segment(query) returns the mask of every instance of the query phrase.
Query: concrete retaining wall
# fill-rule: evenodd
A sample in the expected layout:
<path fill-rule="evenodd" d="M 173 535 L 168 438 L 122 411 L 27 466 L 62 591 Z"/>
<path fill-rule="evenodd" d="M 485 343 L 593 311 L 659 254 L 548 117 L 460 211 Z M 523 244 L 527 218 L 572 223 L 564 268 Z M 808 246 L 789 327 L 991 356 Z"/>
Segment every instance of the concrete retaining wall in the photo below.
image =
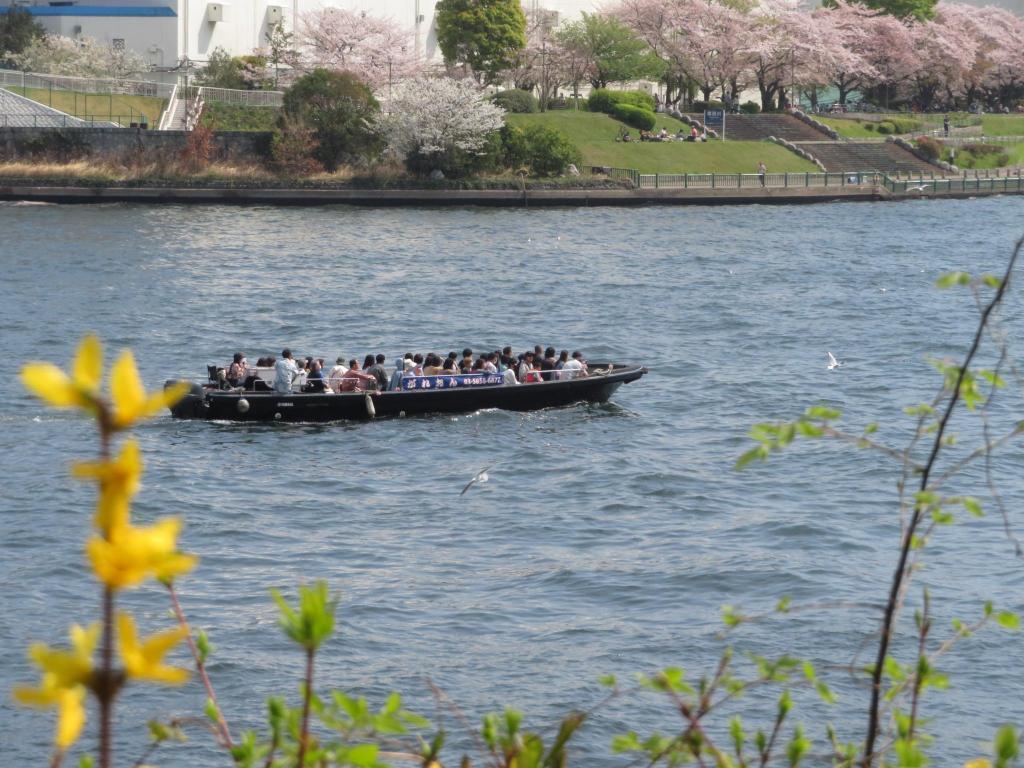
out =
<path fill-rule="evenodd" d="M 61 159 L 86 156 L 99 158 L 118 157 L 138 152 L 154 156 L 178 156 L 186 149 L 189 133 L 184 131 L 162 131 L 116 128 L 54 128 L 0 127 L 0 159 L 13 160 L 45 156 Z M 269 157 L 271 133 L 267 132 L 225 132 L 214 134 L 215 159 L 257 160 Z"/>

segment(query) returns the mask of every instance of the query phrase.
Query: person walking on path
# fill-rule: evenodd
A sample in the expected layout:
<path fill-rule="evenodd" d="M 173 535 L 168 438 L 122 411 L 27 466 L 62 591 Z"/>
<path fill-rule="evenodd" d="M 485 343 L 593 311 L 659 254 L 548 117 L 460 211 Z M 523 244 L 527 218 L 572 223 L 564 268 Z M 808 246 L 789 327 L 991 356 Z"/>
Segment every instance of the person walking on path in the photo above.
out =
<path fill-rule="evenodd" d="M 766 183 L 766 166 L 763 161 L 759 161 L 757 169 L 757 173 L 761 187 L 765 187 Z"/>

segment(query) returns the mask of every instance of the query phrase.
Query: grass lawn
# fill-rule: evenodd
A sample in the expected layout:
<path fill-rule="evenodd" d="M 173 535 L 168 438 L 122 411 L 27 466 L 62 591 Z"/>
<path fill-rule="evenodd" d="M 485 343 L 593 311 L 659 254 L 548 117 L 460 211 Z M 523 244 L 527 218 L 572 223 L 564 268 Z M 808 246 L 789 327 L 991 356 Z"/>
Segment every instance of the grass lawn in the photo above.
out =
<path fill-rule="evenodd" d="M 241 105 L 231 105 L 214 102 L 206 102 L 204 106 L 200 120 L 201 124 L 211 126 L 214 130 L 229 131 L 273 131 L 281 109 L 273 107 L 253 107 Z"/>
<path fill-rule="evenodd" d="M 842 136 L 853 139 L 870 138 L 886 138 L 872 130 L 867 130 L 864 126 L 863 121 L 857 119 L 820 116 L 814 115 L 815 119 L 837 131 Z"/>
<path fill-rule="evenodd" d="M 738 172 L 755 173 L 759 161 L 764 161 L 769 172 L 817 172 L 817 167 L 779 146 L 766 142 L 741 142 L 710 140 L 706 143 L 676 142 L 638 142 L 623 143 L 614 141 L 623 124 L 604 114 L 565 110 L 536 114 L 509 114 L 506 119 L 510 125 L 525 126 L 536 122 L 562 130 L 583 153 L 584 167 L 605 166 L 636 169 L 643 173 L 733 173 Z M 664 127 L 673 135 L 681 128 L 688 131 L 688 126 L 673 118 L 658 114 L 656 131 Z M 631 135 L 637 136 L 637 129 L 630 128 Z"/>
<path fill-rule="evenodd" d="M 167 100 L 155 97 L 97 94 L 59 90 L 38 89 L 7 86 L 7 90 L 69 114 L 79 117 L 92 117 L 98 120 L 107 121 L 112 115 L 112 121 L 121 123 L 126 126 L 131 122 L 140 122 L 140 115 L 145 115 L 151 128 L 156 128 Z"/>
<path fill-rule="evenodd" d="M 1024 136 L 1024 115 L 991 115 L 987 114 L 982 116 L 982 122 L 985 135 L 992 136 Z"/>

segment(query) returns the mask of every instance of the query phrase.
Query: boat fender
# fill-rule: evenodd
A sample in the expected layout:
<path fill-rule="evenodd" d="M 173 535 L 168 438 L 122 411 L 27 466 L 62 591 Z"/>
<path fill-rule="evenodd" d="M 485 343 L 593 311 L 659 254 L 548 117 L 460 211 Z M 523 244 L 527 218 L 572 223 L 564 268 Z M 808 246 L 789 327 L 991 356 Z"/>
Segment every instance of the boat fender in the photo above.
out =
<path fill-rule="evenodd" d="M 401 410 L 398 415 L 399 415 L 400 418 L 405 418 L 406 416 L 406 412 L 403 410 Z"/>
<path fill-rule="evenodd" d="M 240 398 L 237 403 L 236 407 L 239 413 L 246 413 L 250 410 L 250 405 L 248 400 L 244 398 Z"/>
<path fill-rule="evenodd" d="M 274 414 L 274 418 L 275 420 L 279 420 L 283 417 L 282 416 L 280 412 L 275 412 Z"/>
<path fill-rule="evenodd" d="M 366 411 L 370 418 L 375 418 L 376 414 L 376 410 L 371 396 L 368 392 L 364 398 L 365 405 Z"/>

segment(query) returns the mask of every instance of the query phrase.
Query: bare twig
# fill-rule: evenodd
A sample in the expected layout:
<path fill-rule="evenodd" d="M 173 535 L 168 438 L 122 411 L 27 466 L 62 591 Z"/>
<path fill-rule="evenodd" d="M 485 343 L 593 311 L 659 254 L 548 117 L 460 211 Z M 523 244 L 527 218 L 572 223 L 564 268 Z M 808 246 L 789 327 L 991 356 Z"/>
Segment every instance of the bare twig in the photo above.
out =
<path fill-rule="evenodd" d="M 869 768 L 874 764 L 875 748 L 879 727 L 879 711 L 884 663 L 887 658 L 901 593 L 908 578 L 907 563 L 909 554 L 913 545 L 917 528 L 921 521 L 924 511 L 923 505 L 916 504 L 903 536 L 897 566 L 893 574 L 888 603 L 885 612 L 875 665 L 872 671 L 872 689 L 863 759 L 864 768 Z M 929 486 L 929 479 L 943 445 L 943 437 L 960 397 L 960 390 L 970 365 L 977 353 L 990 316 L 1003 298 L 1024 241 L 1022 237 L 1016 244 L 1003 278 L 994 296 L 984 309 L 971 345 L 960 368 L 946 408 L 939 422 L 928 458 L 921 473 L 920 488 L 924 492 Z"/>
<path fill-rule="evenodd" d="M 173 581 L 168 581 L 166 585 L 171 599 L 173 609 L 180 626 L 186 630 L 186 640 L 195 662 L 197 673 L 216 712 L 218 729 L 217 736 L 220 743 L 229 750 L 233 749 L 233 744 L 228 726 L 218 702 L 214 689 L 207 673 L 206 667 L 195 641 L 180 604 Z"/>

